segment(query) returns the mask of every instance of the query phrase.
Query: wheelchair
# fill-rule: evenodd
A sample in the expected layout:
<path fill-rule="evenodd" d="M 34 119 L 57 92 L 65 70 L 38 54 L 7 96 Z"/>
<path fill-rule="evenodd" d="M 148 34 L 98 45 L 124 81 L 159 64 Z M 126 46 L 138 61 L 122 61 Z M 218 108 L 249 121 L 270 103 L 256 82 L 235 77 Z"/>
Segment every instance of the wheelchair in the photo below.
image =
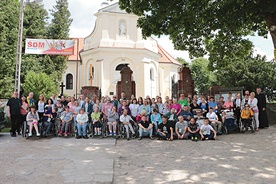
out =
<path fill-rule="evenodd" d="M 28 126 L 27 121 L 24 121 L 23 124 L 22 133 L 22 137 L 27 138 L 25 139 L 29 139 L 30 136 L 28 135 L 29 133 L 29 124 Z M 38 124 L 38 130 L 40 134 L 40 136 L 36 136 L 36 132 L 34 128 L 33 127 L 32 132 L 33 136 L 31 137 L 38 137 L 36 138 L 40 139 L 42 135 L 41 133 L 43 132 L 41 132 L 42 128 L 42 122 L 39 121 Z"/>
<path fill-rule="evenodd" d="M 130 128 L 128 126 L 129 137 L 130 137 L 134 138 L 139 137 L 139 133 L 138 129 L 139 131 L 139 126 L 132 120 L 130 120 L 130 122 L 132 126 L 135 133 L 133 136 L 130 136 L 131 134 Z M 124 126 L 122 122 L 117 123 L 121 126 L 119 128 L 120 132 L 120 139 L 125 139 L 123 138 L 128 137 L 127 134 L 126 128 Z"/>
<path fill-rule="evenodd" d="M 102 118 L 99 120 L 101 127 L 100 126 L 101 134 L 99 135 L 94 135 L 95 131 L 95 127 L 93 123 L 92 122 L 88 124 L 90 125 L 87 126 L 89 131 L 88 135 L 87 133 L 88 137 L 93 138 L 97 136 L 101 138 L 107 138 L 107 122 L 108 121 L 104 120 L 104 118 Z"/>
<path fill-rule="evenodd" d="M 249 121 L 247 129 L 244 124 L 244 120 L 243 122 L 244 119 L 240 119 L 239 124 L 241 134 L 242 133 L 244 133 L 248 131 L 248 128 L 250 128 L 252 133 L 255 133 L 256 129 L 256 125 L 254 117 L 251 117 L 248 119 Z"/>

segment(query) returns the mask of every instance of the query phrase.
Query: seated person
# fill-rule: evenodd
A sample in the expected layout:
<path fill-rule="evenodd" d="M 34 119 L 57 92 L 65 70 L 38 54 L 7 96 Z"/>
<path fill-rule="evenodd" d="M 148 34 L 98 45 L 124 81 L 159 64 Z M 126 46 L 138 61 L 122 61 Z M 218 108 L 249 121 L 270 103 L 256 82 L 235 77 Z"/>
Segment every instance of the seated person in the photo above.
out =
<path fill-rule="evenodd" d="M 228 110 L 233 111 L 234 107 L 234 104 L 231 97 L 228 97 L 228 99 L 224 104 L 224 109 Z"/>
<path fill-rule="evenodd" d="M 58 136 L 62 136 L 63 132 L 64 134 L 64 136 L 67 137 L 68 135 L 68 128 L 70 124 L 73 119 L 72 113 L 69 110 L 69 106 L 65 106 L 65 112 L 64 110 L 61 114 L 61 118 L 60 116 L 62 126 L 60 131 L 58 135 Z"/>
<path fill-rule="evenodd" d="M 108 135 L 112 136 L 112 128 L 113 130 L 113 135 L 116 136 L 116 133 L 117 121 L 119 118 L 118 114 L 116 110 L 116 107 L 113 106 L 111 111 L 108 111 L 108 115 L 107 117 L 109 129 L 110 134 Z"/>
<path fill-rule="evenodd" d="M 218 134 L 221 134 L 222 126 L 222 124 L 219 120 L 218 122 L 218 117 L 214 111 L 213 113 L 213 107 L 212 109 L 210 106 L 209 111 L 206 115 L 206 118 L 208 118 L 211 124 L 214 128 L 217 132 L 218 130 Z"/>
<path fill-rule="evenodd" d="M 29 111 L 26 117 L 27 124 L 29 125 L 29 132 L 28 136 L 32 137 L 30 136 L 32 136 L 32 130 L 34 126 L 36 133 L 36 134 L 39 138 L 40 134 L 38 130 L 38 126 L 39 116 L 38 112 L 36 112 L 36 108 L 35 106 L 31 106 L 30 109 L 30 113 Z"/>
<path fill-rule="evenodd" d="M 173 128 L 171 126 L 168 122 L 168 120 L 167 116 L 162 116 L 162 123 L 158 126 L 158 130 L 157 134 L 158 140 L 164 139 L 172 141 L 173 139 Z"/>
<path fill-rule="evenodd" d="M 187 131 L 188 129 L 187 137 L 191 137 L 191 140 L 194 141 L 198 141 L 199 133 L 199 129 L 200 131 L 199 125 L 196 123 L 194 118 L 192 118 L 189 123 L 188 126 Z"/>
<path fill-rule="evenodd" d="M 55 124 L 55 119 L 57 116 L 57 111 L 56 113 L 57 109 L 56 108 L 52 108 L 48 110 L 42 115 L 44 116 L 44 120 L 43 124 L 46 130 L 45 135 L 47 137 L 51 130 L 51 127 L 52 129 L 54 122 Z"/>
<path fill-rule="evenodd" d="M 84 109 L 81 108 L 79 111 L 79 113 L 76 117 L 76 124 L 77 122 L 76 126 L 77 124 L 78 135 L 77 139 L 81 138 L 82 137 L 86 139 L 88 138 L 86 133 L 87 133 L 86 131 L 88 123 L 88 115 L 84 113 Z"/>
<path fill-rule="evenodd" d="M 154 107 L 153 112 L 150 117 L 151 122 L 154 124 L 156 133 L 157 133 L 158 127 L 158 125 L 162 123 L 162 119 L 160 113 L 157 112 L 159 111 L 155 108 Z"/>
<path fill-rule="evenodd" d="M 207 140 L 215 140 L 216 138 L 216 132 L 210 124 L 209 126 L 209 121 L 207 117 L 204 121 L 204 123 L 200 128 L 200 133 L 202 141 Z"/>
<path fill-rule="evenodd" d="M 94 135 L 101 135 L 101 129 L 100 131 L 101 126 L 100 117 L 101 117 L 101 113 L 99 112 L 99 108 L 96 107 L 94 110 L 94 111 L 91 115 L 92 124 L 94 128 Z"/>
<path fill-rule="evenodd" d="M 141 117 L 145 115 L 148 122 L 148 117 L 146 111 L 147 110 L 142 110 L 141 113 L 136 116 L 136 122 L 138 122 L 143 118 Z"/>
<path fill-rule="evenodd" d="M 248 130 L 248 126 L 249 126 L 252 120 L 251 121 L 251 117 L 255 116 L 254 115 L 254 112 L 250 108 L 248 104 L 245 104 L 244 108 L 241 113 L 241 120 L 243 124 L 246 129 L 247 130 Z"/>
<path fill-rule="evenodd" d="M 186 135 L 188 123 L 185 121 L 184 120 L 183 116 L 178 116 L 178 120 L 180 120 L 176 123 L 175 128 L 175 134 L 178 139 L 184 139 L 185 137 L 185 133 Z"/>
<path fill-rule="evenodd" d="M 177 113 L 175 109 L 173 108 L 172 108 L 169 113 L 168 113 L 165 115 L 168 119 L 168 123 L 170 124 L 173 129 L 174 132 L 175 129 L 175 125 L 178 120 L 177 118 L 177 114 L 175 113 Z"/>
<path fill-rule="evenodd" d="M 195 114 L 195 111 L 193 110 L 200 109 L 201 109 L 199 105 L 197 103 L 197 99 L 193 99 L 191 104 L 190 105 L 190 112 L 193 114 Z"/>
<path fill-rule="evenodd" d="M 201 110 L 197 110 L 196 112 L 196 116 L 194 117 L 196 122 L 199 126 L 200 127 L 202 127 L 200 126 L 204 124 L 204 119 L 205 119 L 202 114 Z"/>
<path fill-rule="evenodd" d="M 183 116 L 184 120 L 189 121 L 190 121 L 190 119 L 194 117 L 192 113 L 190 112 L 188 106 L 184 106 L 179 114 L 179 116 Z"/>
<path fill-rule="evenodd" d="M 126 130 L 127 138 L 127 140 L 130 140 L 129 135 L 129 128 L 131 132 L 133 137 L 135 136 L 135 133 L 131 123 L 130 124 L 131 119 L 133 121 L 131 117 L 130 115 L 129 117 L 128 113 L 127 115 L 128 111 L 129 110 L 125 109 L 124 108 L 123 113 L 120 117 L 120 123 L 121 121 L 124 126 Z"/>
<path fill-rule="evenodd" d="M 147 115 L 142 115 L 142 119 L 138 122 L 139 130 L 139 136 L 138 140 L 141 140 L 143 136 L 149 136 L 150 139 L 153 140 L 152 133 L 153 135 L 153 125 L 147 121 L 146 116 Z"/>

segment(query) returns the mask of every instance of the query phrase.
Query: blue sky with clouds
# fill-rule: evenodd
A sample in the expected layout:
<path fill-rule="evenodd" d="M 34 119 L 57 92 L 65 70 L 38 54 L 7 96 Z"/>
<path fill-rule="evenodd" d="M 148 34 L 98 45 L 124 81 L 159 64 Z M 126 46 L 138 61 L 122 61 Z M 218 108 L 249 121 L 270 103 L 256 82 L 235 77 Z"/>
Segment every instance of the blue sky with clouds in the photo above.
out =
<path fill-rule="evenodd" d="M 96 18 L 94 15 L 101 7 L 101 3 L 105 1 L 102 0 L 68 0 L 69 4 L 69 9 L 71 13 L 71 17 L 73 18 L 73 22 L 70 29 L 70 37 L 76 37 L 80 38 L 88 36 L 93 30 Z M 262 55 L 266 55 L 268 60 L 273 60 L 273 46 L 271 37 L 268 34 L 268 39 L 261 37 L 256 36 L 252 37 L 252 36 L 248 37 L 253 43 L 255 47 L 255 52 Z M 172 56 L 176 57 L 180 57 L 184 58 L 189 61 L 189 55 L 187 51 L 175 51 L 172 43 L 166 35 L 162 37 L 157 39 L 158 43 L 169 52 Z M 56 0 L 44 0 L 43 2 L 45 7 L 47 10 L 51 9 L 55 4 Z M 113 0 L 114 1 L 111 3 L 118 2 L 118 0 Z"/>

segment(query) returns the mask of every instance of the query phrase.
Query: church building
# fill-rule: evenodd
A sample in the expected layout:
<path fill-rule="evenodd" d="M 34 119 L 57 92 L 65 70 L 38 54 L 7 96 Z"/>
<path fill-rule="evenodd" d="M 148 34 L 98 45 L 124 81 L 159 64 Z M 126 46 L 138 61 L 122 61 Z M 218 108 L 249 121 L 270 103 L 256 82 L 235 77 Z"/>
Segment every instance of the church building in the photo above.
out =
<path fill-rule="evenodd" d="M 122 91 L 127 91 L 133 94 L 137 97 L 144 97 L 148 95 L 154 97 L 157 95 L 163 97 L 172 95 L 172 83 L 176 82 L 179 78 L 178 71 L 182 65 L 160 46 L 156 40 L 150 37 L 145 39 L 143 38 L 141 29 L 137 28 L 138 15 L 130 14 L 119 8 L 119 4 L 116 3 L 109 6 L 104 7 L 98 11 L 95 15 L 97 17 L 94 29 L 91 34 L 84 39 L 75 39 L 75 55 L 68 58 L 68 66 L 63 77 L 63 81 L 65 85 L 64 94 L 77 97 L 81 94 L 83 87 L 88 86 L 93 86 L 99 89 L 102 96 L 106 95 L 111 96 L 115 95 L 119 96 Z"/>

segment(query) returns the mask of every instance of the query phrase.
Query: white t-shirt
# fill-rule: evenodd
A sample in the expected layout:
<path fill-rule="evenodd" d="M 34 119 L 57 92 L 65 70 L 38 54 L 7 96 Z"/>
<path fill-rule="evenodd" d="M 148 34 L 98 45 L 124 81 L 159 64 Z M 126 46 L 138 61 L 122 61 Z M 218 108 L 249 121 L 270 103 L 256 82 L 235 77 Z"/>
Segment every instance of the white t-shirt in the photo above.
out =
<path fill-rule="evenodd" d="M 44 113 L 44 104 L 46 103 L 42 102 L 39 101 L 38 104 L 38 112 L 40 113 Z"/>
<path fill-rule="evenodd" d="M 211 130 L 213 130 L 213 127 L 212 126 L 208 124 L 208 125 L 203 124 L 200 128 L 201 130 L 203 135 L 210 135 L 211 134 Z"/>
<path fill-rule="evenodd" d="M 129 108 L 131 112 L 131 114 L 134 118 L 135 117 L 139 114 L 139 104 L 130 104 Z"/>
<path fill-rule="evenodd" d="M 216 114 L 217 113 L 212 112 L 210 115 L 209 111 L 206 115 L 206 117 L 210 120 L 208 121 L 213 121 L 217 119 L 218 118 Z"/>

